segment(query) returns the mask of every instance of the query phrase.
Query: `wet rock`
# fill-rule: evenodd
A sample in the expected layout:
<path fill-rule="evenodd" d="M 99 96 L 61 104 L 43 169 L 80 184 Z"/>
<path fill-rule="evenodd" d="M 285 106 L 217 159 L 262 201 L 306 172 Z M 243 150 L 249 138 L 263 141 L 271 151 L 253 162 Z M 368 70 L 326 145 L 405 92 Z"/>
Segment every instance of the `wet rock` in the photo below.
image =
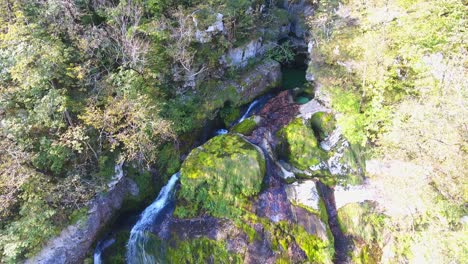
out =
<path fill-rule="evenodd" d="M 294 216 L 294 222 L 301 226 L 305 229 L 307 233 L 318 236 L 322 240 L 326 241 L 328 240 L 326 224 L 320 219 L 318 215 L 311 213 L 307 210 L 301 207 L 293 206 L 292 209 Z"/>
<path fill-rule="evenodd" d="M 259 195 L 255 204 L 255 211 L 258 216 L 262 217 L 266 217 L 273 222 L 277 222 L 292 219 L 291 203 L 289 201 L 285 189 L 282 187 L 278 187 L 274 188 L 270 188 Z"/>

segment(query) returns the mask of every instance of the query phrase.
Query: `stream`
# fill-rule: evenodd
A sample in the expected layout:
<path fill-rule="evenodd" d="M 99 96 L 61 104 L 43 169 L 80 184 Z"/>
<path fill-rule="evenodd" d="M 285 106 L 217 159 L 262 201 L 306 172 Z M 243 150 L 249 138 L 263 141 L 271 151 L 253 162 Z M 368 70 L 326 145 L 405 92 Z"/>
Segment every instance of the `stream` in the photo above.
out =
<path fill-rule="evenodd" d="M 171 177 L 167 183 L 161 190 L 157 197 L 141 214 L 129 216 L 139 220 L 137 221 L 133 220 L 129 226 L 131 227 L 130 236 L 125 248 L 118 248 L 126 251 L 126 261 L 131 264 L 146 263 L 150 264 L 159 262 L 156 255 L 164 253 L 148 249 L 149 247 L 153 248 L 156 246 L 152 242 L 154 232 L 164 220 L 167 217 L 172 213 L 175 206 L 174 199 L 178 181 L 180 177 L 179 171 Z M 324 202 L 329 216 L 329 220 L 328 224 L 334 237 L 335 254 L 334 263 L 347 263 L 347 259 L 348 241 L 339 228 L 333 190 L 318 181 L 317 186 Z M 304 63 L 299 57 L 299 63 L 287 65 L 283 67 L 283 90 L 290 90 L 305 83 L 305 68 L 296 66 Z M 233 125 L 239 123 L 261 110 L 266 103 L 278 93 L 281 89 L 275 89 L 277 90 L 259 97 L 253 101 L 242 111 L 242 115 Z M 98 242 L 94 252 L 94 263 L 111 263 L 106 261 L 106 257 L 105 250 L 111 246 L 117 239 L 111 233 Z M 229 129 L 218 125 L 220 122 L 215 122 L 205 126 L 201 140 L 202 144 L 211 138 L 218 135 L 229 133 Z M 267 167 L 267 174 L 264 180 L 264 185 L 272 185 L 281 184 L 277 177 L 272 177 L 278 168 L 273 168 L 275 165 L 268 152 L 264 148 L 260 147 L 266 157 Z M 295 95 L 297 103 L 306 102 L 311 99 L 310 93 L 306 94 L 303 92 Z"/>

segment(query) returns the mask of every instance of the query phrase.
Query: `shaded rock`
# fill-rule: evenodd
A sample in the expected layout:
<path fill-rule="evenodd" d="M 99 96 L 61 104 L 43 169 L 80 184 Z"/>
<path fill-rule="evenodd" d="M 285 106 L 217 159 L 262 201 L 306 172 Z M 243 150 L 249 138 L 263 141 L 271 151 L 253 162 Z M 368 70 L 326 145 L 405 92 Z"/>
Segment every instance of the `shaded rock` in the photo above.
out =
<path fill-rule="evenodd" d="M 293 205 L 292 209 L 294 216 L 294 222 L 301 226 L 305 229 L 307 233 L 318 236 L 321 240 L 327 241 L 328 239 L 326 225 L 316 214 L 311 213 L 305 209 L 300 207 L 294 206 Z"/>
<path fill-rule="evenodd" d="M 292 219 L 291 203 L 289 201 L 285 189 L 282 187 L 275 188 L 271 188 L 260 194 L 257 199 L 255 203 L 255 212 L 258 216 L 262 217 L 266 217 L 273 222 L 277 222 Z"/>
<path fill-rule="evenodd" d="M 94 241 L 97 237 L 99 233 L 109 222 L 117 210 L 121 208 L 124 199 L 129 192 L 136 186 L 132 181 L 122 176 L 120 181 L 114 185 L 112 189 L 104 195 L 100 195 L 91 202 L 88 213 L 88 218 L 64 229 L 58 237 L 51 239 L 39 253 L 34 257 L 26 261 L 26 263 L 56 264 L 65 263 L 82 263 Z"/>

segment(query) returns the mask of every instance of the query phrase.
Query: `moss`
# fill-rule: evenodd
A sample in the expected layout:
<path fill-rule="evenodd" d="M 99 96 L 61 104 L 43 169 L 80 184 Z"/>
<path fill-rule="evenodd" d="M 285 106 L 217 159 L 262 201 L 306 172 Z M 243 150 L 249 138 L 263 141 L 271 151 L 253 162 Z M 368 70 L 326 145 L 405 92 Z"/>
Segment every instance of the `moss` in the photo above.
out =
<path fill-rule="evenodd" d="M 296 226 L 293 230 L 293 234 L 296 242 L 302 250 L 306 253 L 308 260 L 314 263 L 332 263 L 334 253 L 334 249 L 333 244 L 328 241 L 324 241 L 314 235 L 307 233 L 305 229 L 300 226 Z"/>
<path fill-rule="evenodd" d="M 313 263 L 332 263 L 332 259 L 334 254 L 334 249 L 333 244 L 329 240 L 325 241 L 314 235 L 310 234 L 301 226 L 290 223 L 285 221 L 281 221 L 277 223 L 272 223 L 265 219 L 261 219 L 263 226 L 270 234 L 270 239 L 272 244 L 273 250 L 287 251 L 291 243 L 295 242 L 306 254 L 309 261 Z"/>
<path fill-rule="evenodd" d="M 88 216 L 88 207 L 84 207 L 73 211 L 69 217 L 70 221 L 70 224 L 74 224 L 81 220 L 82 220 L 83 225 Z"/>
<path fill-rule="evenodd" d="M 381 257 L 384 240 L 384 232 L 386 232 L 386 216 L 376 211 L 374 203 L 369 202 L 365 202 L 363 203 L 354 203 L 346 205 L 338 210 L 338 218 L 340 227 L 343 233 L 351 237 L 355 245 L 355 249 L 352 253 L 353 260 L 357 261 L 354 263 L 378 263 Z"/>
<path fill-rule="evenodd" d="M 125 255 L 126 253 L 126 246 L 130 235 L 130 231 L 126 230 L 122 230 L 122 231 L 117 232 L 115 236 L 115 242 L 105 250 L 103 256 L 102 255 L 103 261 L 103 263 L 122 264 L 126 263 Z"/>
<path fill-rule="evenodd" d="M 226 243 L 223 241 L 217 241 L 206 238 L 199 238 L 197 239 L 189 240 L 177 243 L 176 247 L 169 247 L 166 255 L 167 263 L 237 263 L 242 263 L 241 255 L 229 253 L 226 247 Z"/>
<path fill-rule="evenodd" d="M 333 115 L 334 114 L 322 112 L 318 112 L 311 116 L 310 123 L 311 125 L 313 130 L 320 140 L 324 139 L 332 133 L 336 126 L 336 122 Z"/>
<path fill-rule="evenodd" d="M 227 217 L 241 214 L 242 208 L 247 202 L 247 198 L 256 194 L 260 191 L 266 168 L 264 157 L 255 147 L 237 135 L 221 135 L 213 138 L 202 146 L 192 151 L 183 164 L 181 170 L 181 188 L 178 194 L 179 201 L 176 208 L 175 214 L 180 217 L 193 216 L 203 213 L 207 213 L 219 217 Z"/>
<path fill-rule="evenodd" d="M 253 116 L 244 120 L 240 123 L 235 125 L 231 130 L 231 132 L 238 133 L 245 135 L 250 135 L 253 131 L 256 128 L 257 124 Z"/>
<path fill-rule="evenodd" d="M 312 129 L 305 125 L 300 118 L 294 120 L 289 124 L 280 130 L 277 134 L 281 141 L 281 151 L 280 155 L 286 156 L 290 163 L 297 168 L 302 170 L 306 170 L 313 166 L 319 165 L 320 161 L 326 158 L 326 154 L 319 146 Z"/>
<path fill-rule="evenodd" d="M 148 171 L 143 171 L 133 167 L 134 166 L 129 166 L 127 170 L 127 177 L 135 182 L 138 188 L 138 195 L 134 196 L 129 193 L 127 193 L 122 205 L 122 212 L 131 211 L 139 209 L 145 202 L 149 202 L 154 196 L 156 192 L 156 187 L 153 181 L 151 173 Z"/>
<path fill-rule="evenodd" d="M 240 117 L 240 109 L 236 107 L 233 107 L 229 105 L 227 106 L 224 107 L 224 108 L 220 110 L 220 116 L 224 123 L 226 127 L 228 127 L 235 121 Z"/>

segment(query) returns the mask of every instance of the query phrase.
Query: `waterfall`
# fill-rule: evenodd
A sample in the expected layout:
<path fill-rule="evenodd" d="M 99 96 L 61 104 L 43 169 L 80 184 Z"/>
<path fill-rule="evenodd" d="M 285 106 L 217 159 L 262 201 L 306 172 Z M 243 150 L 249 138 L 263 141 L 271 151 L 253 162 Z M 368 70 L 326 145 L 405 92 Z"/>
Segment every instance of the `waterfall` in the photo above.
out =
<path fill-rule="evenodd" d="M 246 119 L 250 114 L 253 108 L 258 104 L 260 100 L 256 99 L 258 100 L 254 100 L 249 106 L 247 110 L 244 114 L 239 120 L 238 123 L 240 123 Z"/>
<path fill-rule="evenodd" d="M 114 238 L 110 238 L 112 239 L 105 240 L 98 242 L 98 243 L 94 252 L 93 258 L 94 260 L 94 264 L 100 264 L 102 263 L 101 258 L 102 252 L 107 248 L 112 245 L 115 241 L 115 239 Z"/>
<path fill-rule="evenodd" d="M 147 264 L 156 263 L 155 256 L 146 251 L 145 246 L 149 239 L 149 237 L 147 233 L 154 224 L 155 220 L 163 209 L 172 201 L 175 187 L 180 175 L 180 171 L 172 176 L 166 185 L 161 190 L 158 196 L 154 202 L 144 210 L 135 226 L 132 228 L 127 246 L 127 263 L 143 263 Z"/>

